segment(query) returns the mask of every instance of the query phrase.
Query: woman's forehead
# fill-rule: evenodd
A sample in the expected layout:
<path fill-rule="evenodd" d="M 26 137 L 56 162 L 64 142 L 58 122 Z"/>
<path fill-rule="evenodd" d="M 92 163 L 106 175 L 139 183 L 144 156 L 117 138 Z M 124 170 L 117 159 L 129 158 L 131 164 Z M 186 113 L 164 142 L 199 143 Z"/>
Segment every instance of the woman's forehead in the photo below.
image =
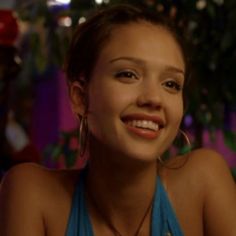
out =
<path fill-rule="evenodd" d="M 148 22 L 137 22 L 131 23 L 125 25 L 121 25 L 114 27 L 102 50 L 101 50 L 98 62 L 102 60 L 106 61 L 115 60 L 116 58 L 129 57 L 136 58 L 144 61 L 156 63 L 166 63 L 170 65 L 174 65 L 183 69 L 185 66 L 183 56 L 181 49 L 179 45 L 170 31 L 162 26 L 152 24 Z"/>

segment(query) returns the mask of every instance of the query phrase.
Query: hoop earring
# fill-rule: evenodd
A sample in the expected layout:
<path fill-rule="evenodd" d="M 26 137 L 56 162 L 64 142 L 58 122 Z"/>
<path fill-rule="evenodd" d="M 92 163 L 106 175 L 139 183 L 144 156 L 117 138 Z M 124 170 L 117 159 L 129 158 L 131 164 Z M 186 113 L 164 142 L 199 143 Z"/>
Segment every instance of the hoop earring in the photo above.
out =
<path fill-rule="evenodd" d="M 185 147 L 183 147 L 187 150 L 185 151 L 189 151 L 187 152 L 191 151 L 192 147 L 191 143 L 187 135 L 183 130 L 179 129 L 179 131 L 183 136 L 185 140 Z"/>
<path fill-rule="evenodd" d="M 191 143 L 187 135 L 183 130 L 179 129 L 179 133 L 184 137 L 185 142 L 185 146 L 183 148 L 183 152 L 185 153 L 189 153 L 191 151 L 192 147 Z M 187 162 L 188 158 L 187 157 L 185 162 L 184 160 L 184 162 L 181 166 L 177 167 L 168 167 L 165 162 L 161 157 L 162 156 L 158 156 L 158 160 L 162 166 L 163 164 L 163 166 L 168 168 L 171 169 L 176 169 L 182 167 Z"/>
<path fill-rule="evenodd" d="M 79 131 L 78 136 L 79 153 L 79 157 L 81 157 L 81 159 L 84 155 L 86 150 L 88 134 L 88 129 L 87 118 L 86 116 L 82 116 L 80 119 Z"/>

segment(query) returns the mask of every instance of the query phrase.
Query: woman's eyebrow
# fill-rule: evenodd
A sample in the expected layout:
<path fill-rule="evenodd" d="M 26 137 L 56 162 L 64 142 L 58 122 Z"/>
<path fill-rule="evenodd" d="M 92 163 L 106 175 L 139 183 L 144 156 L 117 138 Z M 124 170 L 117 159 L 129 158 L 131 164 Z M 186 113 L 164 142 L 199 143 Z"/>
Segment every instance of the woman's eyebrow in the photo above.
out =
<path fill-rule="evenodd" d="M 171 72 L 178 73 L 185 75 L 185 71 L 183 69 L 173 66 L 166 66 L 165 69 L 167 72 Z"/>
<path fill-rule="evenodd" d="M 109 63 L 113 63 L 117 61 L 124 60 L 133 62 L 140 65 L 144 65 L 147 63 L 143 60 L 138 58 L 133 57 L 129 57 L 123 56 L 125 57 L 121 57 L 115 58 L 110 60 Z"/>
<path fill-rule="evenodd" d="M 113 63 L 118 61 L 122 61 L 123 60 L 132 62 L 139 65 L 144 66 L 147 64 L 144 60 L 137 58 L 133 57 L 129 57 L 123 56 L 125 57 L 121 57 L 115 58 L 110 60 L 109 63 Z M 170 72 L 179 73 L 185 75 L 185 71 L 182 69 L 178 67 L 170 65 L 165 65 L 164 68 L 165 71 Z"/>

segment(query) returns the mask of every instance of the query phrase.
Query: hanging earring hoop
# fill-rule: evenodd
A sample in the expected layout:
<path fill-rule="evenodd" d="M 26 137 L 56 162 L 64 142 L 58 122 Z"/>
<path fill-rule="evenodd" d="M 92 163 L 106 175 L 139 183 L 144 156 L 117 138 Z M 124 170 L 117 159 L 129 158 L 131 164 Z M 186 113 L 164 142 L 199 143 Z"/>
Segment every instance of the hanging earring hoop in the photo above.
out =
<path fill-rule="evenodd" d="M 191 151 L 192 147 L 191 143 L 187 135 L 183 130 L 179 129 L 179 130 L 178 134 L 179 133 L 184 137 L 184 141 L 185 143 L 183 147 L 180 149 L 182 149 L 181 153 L 183 154 L 183 153 L 187 154 Z M 172 169 L 176 169 L 180 168 L 185 165 L 186 161 L 187 163 L 188 157 L 190 155 L 186 155 L 186 157 L 184 163 L 177 167 L 171 167 L 166 165 L 166 161 L 161 158 L 161 156 L 158 156 L 158 160 L 161 165 L 167 168 Z"/>
<path fill-rule="evenodd" d="M 185 146 L 183 148 L 185 153 L 188 152 L 190 152 L 192 148 L 192 146 L 188 136 L 187 135 L 183 130 L 179 129 L 179 131 L 183 136 L 185 140 Z"/>
<path fill-rule="evenodd" d="M 79 153 L 79 157 L 82 158 L 84 155 L 86 150 L 88 135 L 88 129 L 87 118 L 84 114 L 84 116 L 80 117 L 80 122 L 78 136 Z"/>

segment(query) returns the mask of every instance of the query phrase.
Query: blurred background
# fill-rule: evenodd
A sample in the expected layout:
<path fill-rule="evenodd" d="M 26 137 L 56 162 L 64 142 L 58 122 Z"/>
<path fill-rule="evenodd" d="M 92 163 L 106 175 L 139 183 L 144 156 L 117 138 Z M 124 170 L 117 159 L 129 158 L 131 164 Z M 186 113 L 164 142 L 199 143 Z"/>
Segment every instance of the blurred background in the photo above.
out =
<path fill-rule="evenodd" d="M 12 166 L 22 162 L 35 162 L 51 168 L 75 168 L 81 164 L 77 157 L 78 142 L 77 144 L 78 124 L 70 109 L 65 79 L 62 68 L 65 55 L 74 28 L 81 23 L 95 10 L 119 3 L 128 3 L 148 8 L 158 14 L 164 14 L 174 19 L 179 31 L 186 38 L 191 69 L 191 78 L 187 100 L 188 104 L 182 126 L 190 138 L 193 148 L 201 146 L 213 148 L 222 154 L 228 163 L 234 176 L 236 167 L 236 14 L 236 1 L 232 0 L 131 0 L 124 1 L 113 0 L 0 0 L 0 170 L 2 175 Z"/>

